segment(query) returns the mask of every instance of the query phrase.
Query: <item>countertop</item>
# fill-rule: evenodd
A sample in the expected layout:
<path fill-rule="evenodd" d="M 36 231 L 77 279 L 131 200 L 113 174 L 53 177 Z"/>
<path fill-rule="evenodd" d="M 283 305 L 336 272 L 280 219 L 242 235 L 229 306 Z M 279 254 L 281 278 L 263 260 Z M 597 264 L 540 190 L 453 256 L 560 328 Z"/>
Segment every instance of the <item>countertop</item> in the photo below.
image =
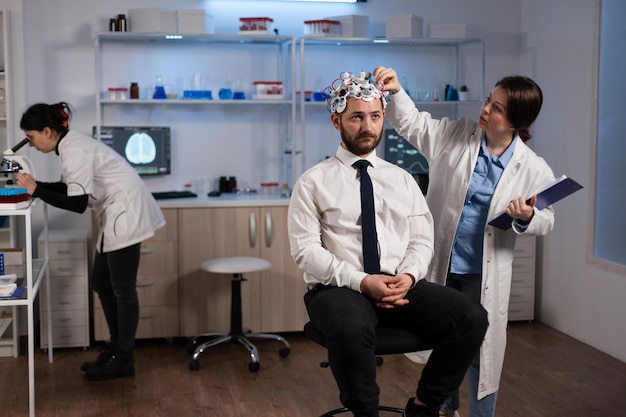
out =
<path fill-rule="evenodd" d="M 157 200 L 158 205 L 163 209 L 170 208 L 202 208 L 225 207 L 255 207 L 288 206 L 289 198 L 271 195 L 253 194 L 222 193 L 219 197 L 210 197 L 205 194 L 196 197 L 186 198 L 167 199 Z"/>

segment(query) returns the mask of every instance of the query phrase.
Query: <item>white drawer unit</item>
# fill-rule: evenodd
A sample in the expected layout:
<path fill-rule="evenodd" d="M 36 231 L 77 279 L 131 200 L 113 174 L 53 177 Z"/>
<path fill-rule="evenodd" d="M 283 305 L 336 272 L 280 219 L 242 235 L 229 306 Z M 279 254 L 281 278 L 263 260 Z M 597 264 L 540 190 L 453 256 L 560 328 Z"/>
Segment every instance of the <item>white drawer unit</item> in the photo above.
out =
<path fill-rule="evenodd" d="M 72 347 L 88 347 L 90 343 L 88 260 L 88 232 L 80 230 L 49 230 L 48 234 L 51 322 L 53 348 Z M 46 312 L 47 300 L 43 295 L 40 299 L 40 309 L 41 349 L 48 349 L 48 317 Z M 39 256 L 43 256 L 44 247 L 43 242 L 44 237 L 43 232 L 39 237 Z"/>
<path fill-rule="evenodd" d="M 512 269 L 511 291 L 508 311 L 509 321 L 517 321 L 526 320 L 530 321 L 534 319 L 534 303 L 535 281 L 535 237 L 522 235 L 517 237 L 514 253 L 514 257 Z"/>

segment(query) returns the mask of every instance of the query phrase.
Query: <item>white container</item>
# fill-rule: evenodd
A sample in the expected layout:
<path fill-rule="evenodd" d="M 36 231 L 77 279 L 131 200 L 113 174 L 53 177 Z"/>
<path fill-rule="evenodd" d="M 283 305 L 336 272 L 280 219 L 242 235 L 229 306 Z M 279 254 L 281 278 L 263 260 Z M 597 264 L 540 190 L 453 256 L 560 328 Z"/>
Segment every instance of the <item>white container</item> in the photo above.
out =
<path fill-rule="evenodd" d="M 177 33 L 177 20 L 176 11 L 173 10 L 169 11 L 154 7 L 146 8 L 128 9 L 128 26 L 130 32 L 149 33 Z"/>
<path fill-rule="evenodd" d="M 304 34 L 308 36 L 341 36 L 341 22 L 337 20 L 322 19 L 320 20 L 310 20 L 304 21 L 305 27 Z"/>
<path fill-rule="evenodd" d="M 467 24 L 461 23 L 452 23 L 448 24 L 429 24 L 429 38 L 437 38 L 460 39 L 468 37 L 468 29 Z"/>
<path fill-rule="evenodd" d="M 341 16 L 328 17 L 324 19 L 334 20 L 338 20 L 341 24 L 341 37 L 368 37 L 369 23 L 369 16 L 363 15 L 343 15 Z"/>
<path fill-rule="evenodd" d="M 410 14 L 408 15 L 387 16 L 386 21 L 386 38 L 422 38 L 422 28 L 423 18 L 420 16 Z"/>
<path fill-rule="evenodd" d="M 252 35 L 259 35 L 272 34 L 273 19 L 268 17 L 242 17 L 238 19 L 240 20 L 239 30 L 239 34 Z"/>
<path fill-rule="evenodd" d="M 177 22 L 177 29 L 179 34 L 210 34 L 214 33 L 214 18 L 201 9 L 194 9 L 190 10 L 176 10 Z"/>
<path fill-rule="evenodd" d="M 283 83 L 280 81 L 254 81 L 253 83 L 256 89 L 256 99 L 283 99 Z"/>

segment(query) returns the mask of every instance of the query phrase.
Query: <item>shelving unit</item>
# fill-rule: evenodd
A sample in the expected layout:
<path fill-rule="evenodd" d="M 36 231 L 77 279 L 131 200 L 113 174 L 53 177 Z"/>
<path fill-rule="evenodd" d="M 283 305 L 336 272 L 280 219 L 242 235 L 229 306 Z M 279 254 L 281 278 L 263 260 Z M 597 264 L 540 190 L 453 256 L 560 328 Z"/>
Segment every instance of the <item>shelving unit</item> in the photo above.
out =
<path fill-rule="evenodd" d="M 0 209 L 0 216 L 7 216 L 14 217 L 16 221 L 22 221 L 25 244 L 25 262 L 23 276 L 18 276 L 17 285 L 24 288 L 23 293 L 16 298 L 0 298 L 0 307 L 11 307 L 15 310 L 19 306 L 26 306 L 27 312 L 28 352 L 29 404 L 29 417 L 35 417 L 35 393 L 34 350 L 35 326 L 34 305 L 41 288 L 41 284 L 45 282 L 45 294 L 47 298 L 47 305 L 50 306 L 49 291 L 49 282 L 47 278 L 48 256 L 48 245 L 44 243 L 43 258 L 33 259 L 32 218 L 34 209 L 38 206 L 43 206 L 43 224 L 44 236 L 47 237 L 48 225 L 47 205 L 39 200 L 33 200 L 29 208 L 19 209 Z M 0 342 L 11 344 L 15 350 L 15 356 L 17 356 L 17 316 L 13 315 L 13 340 L 0 340 Z M 49 348 L 48 353 L 49 363 L 53 362 L 53 350 Z M 52 346 L 51 339 L 52 331 L 48 335 L 48 345 Z M 51 312 L 48 310 L 48 318 Z"/>
<path fill-rule="evenodd" d="M 12 120 L 10 101 L 12 91 L 11 86 L 10 34 L 9 15 L 8 10 L 0 9 L 0 133 L 0 153 L 11 146 L 12 128 L 10 121 Z M 17 316 L 17 307 L 0 307 L 0 357 L 18 356 L 17 336 L 17 326 L 14 320 Z M 14 227 L 14 219 L 10 216 L 0 216 L 0 248 L 12 248 L 16 246 Z M 6 180 L 0 176 L 0 187 L 4 186 Z"/>
<path fill-rule="evenodd" d="M 240 147 L 255 150 L 248 143 L 256 143 L 257 147 L 272 138 L 278 137 L 280 149 L 270 148 L 271 153 L 284 155 L 279 179 L 282 183 L 292 176 L 290 171 L 296 113 L 294 86 L 296 62 L 296 39 L 290 36 L 264 35 L 177 35 L 107 32 L 95 34 L 97 125 L 171 125 L 173 149 L 189 158 L 198 156 L 185 142 L 204 133 L 209 141 L 214 137 L 232 137 L 234 126 L 239 130 L 238 140 L 253 140 Z M 164 75 L 166 93 L 171 89 L 181 98 L 195 76 L 203 79 L 204 89 L 211 90 L 213 99 L 152 99 L 151 90 L 157 75 Z M 283 81 L 283 99 L 251 99 L 253 81 Z M 139 99 L 112 100 L 106 93 L 109 87 L 128 87 L 131 82 L 138 82 L 141 90 Z M 246 100 L 218 99 L 218 89 L 240 80 L 245 87 Z M 181 158 L 172 160 L 174 175 L 194 175 L 183 171 L 186 167 Z M 252 121 L 247 124 L 241 123 L 242 115 Z M 98 128 L 95 135 L 100 138 Z M 258 78 L 250 79 L 251 74 Z"/>
<path fill-rule="evenodd" d="M 12 115 L 11 96 L 12 98 L 11 67 L 10 26 L 9 11 L 0 8 L 0 115 L 0 153 L 12 146 L 11 139 L 13 136 Z M 11 218 L 0 216 L 0 247 L 15 247 L 14 227 Z M 0 186 L 4 186 L 5 182 L 5 178 L 0 175 Z M 0 348 L 0 356 L 2 356 L 2 351 Z"/>
<path fill-rule="evenodd" d="M 415 101 L 419 108 L 427 109 L 435 116 L 457 118 L 463 109 L 473 110 L 480 104 L 485 88 L 485 50 L 483 41 L 475 38 L 459 39 L 411 39 L 355 38 L 312 36 L 304 36 L 299 39 L 299 90 L 303 92 L 311 90 L 321 92 L 329 84 L 328 74 L 335 74 L 337 78 L 342 71 L 361 71 L 370 72 L 377 66 L 383 65 L 395 69 L 404 88 L 416 91 L 422 87 L 414 88 L 417 83 L 407 77 L 413 76 L 436 80 L 431 83 L 440 85 L 442 101 Z M 297 161 L 303 165 L 293 170 L 301 172 L 324 157 L 321 152 L 335 152 L 329 144 L 320 146 L 317 140 L 309 140 L 312 132 L 321 136 L 330 136 L 337 145 L 337 134 L 328 121 L 326 107 L 323 101 L 305 101 L 305 94 L 299 94 L 299 132 L 296 152 L 303 156 Z M 443 101 L 443 87 L 447 83 L 457 86 L 466 84 L 473 93 L 471 101 Z M 320 59 L 324 61 L 324 65 L 320 67 L 323 73 L 313 74 Z M 306 148 L 318 145 L 318 150 Z M 325 124 L 320 132 L 320 122 Z M 323 129 L 329 129 L 326 135 Z"/>
<path fill-rule="evenodd" d="M 514 258 L 512 266 L 512 275 L 510 297 L 508 311 L 509 317 L 509 321 L 532 321 L 534 318 L 534 309 L 536 246 L 536 237 L 523 235 L 517 237 L 514 253 Z"/>

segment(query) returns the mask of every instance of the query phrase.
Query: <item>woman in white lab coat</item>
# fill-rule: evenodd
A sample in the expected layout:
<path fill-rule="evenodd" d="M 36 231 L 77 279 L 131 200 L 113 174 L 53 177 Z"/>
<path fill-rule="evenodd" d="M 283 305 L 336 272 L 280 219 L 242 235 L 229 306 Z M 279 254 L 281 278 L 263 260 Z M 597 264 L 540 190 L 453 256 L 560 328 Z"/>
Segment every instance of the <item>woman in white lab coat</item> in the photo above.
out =
<path fill-rule="evenodd" d="M 60 182 L 49 183 L 37 181 L 28 173 L 19 173 L 15 175 L 17 185 L 26 188 L 29 195 L 40 198 L 53 206 L 81 213 L 89 207 L 94 210 L 101 227 L 92 272 L 92 286 L 99 296 L 110 332 L 110 342 L 95 362 L 86 362 L 81 367 L 89 380 L 103 380 L 134 375 L 134 360 L 133 351 L 139 315 L 139 305 L 136 288 L 136 279 L 139 262 L 141 242 L 152 236 L 165 222 L 160 209 L 141 179 L 125 159 L 110 147 L 90 137 L 69 129 L 71 110 L 67 103 L 62 102 L 55 104 L 36 104 L 27 109 L 20 122 L 20 127 L 25 133 L 31 146 L 44 153 L 54 152 L 59 156 L 62 170 L 62 178 Z"/>
<path fill-rule="evenodd" d="M 470 417 L 493 417 L 505 351 L 514 244 L 518 234 L 544 235 L 553 229 L 554 218 L 551 206 L 539 211 L 534 208 L 537 191 L 554 181 L 554 174 L 546 162 L 532 151 L 525 143 L 531 137 L 529 129 L 539 113 L 543 98 L 541 90 L 533 80 L 520 76 L 505 77 L 498 82 L 484 104 L 478 122 L 463 118 L 458 120 L 433 119 L 429 113 L 419 111 L 399 83 L 395 70 L 378 66 L 372 74 L 393 93 L 385 118 L 396 130 L 422 153 L 429 162 L 429 180 L 427 200 L 435 221 L 435 255 L 430 271 L 430 280 L 459 289 L 483 305 L 488 312 L 489 327 L 478 358 L 470 367 L 468 377 Z M 504 230 L 491 226 L 486 223 L 504 210 L 514 219 L 510 229 Z M 440 416 L 452 416 L 458 407 L 458 392 L 442 406 Z"/>

